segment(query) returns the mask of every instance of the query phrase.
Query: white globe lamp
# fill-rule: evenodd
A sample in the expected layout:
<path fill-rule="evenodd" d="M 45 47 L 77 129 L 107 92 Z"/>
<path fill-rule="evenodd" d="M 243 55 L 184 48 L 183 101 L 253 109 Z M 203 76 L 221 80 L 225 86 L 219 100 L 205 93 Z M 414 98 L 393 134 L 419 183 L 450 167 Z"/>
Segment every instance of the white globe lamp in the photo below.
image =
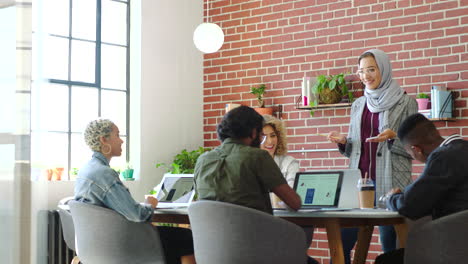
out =
<path fill-rule="evenodd" d="M 204 53 L 213 53 L 218 51 L 222 47 L 224 40 L 224 34 L 221 28 L 217 24 L 211 23 L 201 23 L 195 30 L 193 36 L 193 40 L 195 45 L 198 49 Z"/>

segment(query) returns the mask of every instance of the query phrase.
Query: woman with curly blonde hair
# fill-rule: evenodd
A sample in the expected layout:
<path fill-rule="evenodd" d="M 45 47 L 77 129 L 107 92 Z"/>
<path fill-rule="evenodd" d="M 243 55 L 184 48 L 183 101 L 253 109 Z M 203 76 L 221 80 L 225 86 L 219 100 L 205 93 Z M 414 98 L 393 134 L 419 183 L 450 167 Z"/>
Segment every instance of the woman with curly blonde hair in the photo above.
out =
<path fill-rule="evenodd" d="M 293 188 L 297 172 L 299 171 L 299 161 L 294 158 L 294 157 L 287 155 L 287 149 L 286 130 L 283 122 L 280 120 L 270 115 L 263 115 L 264 121 L 262 132 L 262 142 L 260 147 L 268 152 L 273 158 L 275 162 L 279 167 L 289 186 Z M 313 238 L 314 227 L 305 227 L 304 232 L 306 233 L 307 243 L 309 246 Z M 273 194 L 271 196 L 272 205 L 276 208 L 284 206 L 277 196 Z M 309 257 L 308 263 L 319 263 Z"/>
<path fill-rule="evenodd" d="M 107 119 L 98 119 L 90 122 L 87 126 L 84 132 L 85 141 L 88 146 L 93 152 L 92 159 L 80 169 L 77 178 L 75 185 L 75 200 L 111 209 L 119 213 L 130 221 L 150 225 L 151 218 L 158 201 L 155 197 L 148 197 L 145 204 L 141 204 L 133 199 L 129 191 L 123 184 L 119 178 L 119 174 L 108 165 L 113 157 L 121 156 L 123 140 L 121 139 L 118 127 L 111 121 Z M 157 226 L 153 228 L 159 233 L 166 261 L 169 264 L 192 264 L 196 263 L 194 256 L 193 241 L 191 230 L 183 228 Z"/>
<path fill-rule="evenodd" d="M 299 170 L 299 163 L 296 159 L 291 156 L 287 155 L 287 149 L 286 130 L 283 122 L 280 120 L 270 115 L 263 115 L 265 122 L 262 131 L 262 135 L 264 138 L 261 148 L 269 152 L 281 170 L 289 185 L 293 187 L 295 179 L 296 174 Z"/>

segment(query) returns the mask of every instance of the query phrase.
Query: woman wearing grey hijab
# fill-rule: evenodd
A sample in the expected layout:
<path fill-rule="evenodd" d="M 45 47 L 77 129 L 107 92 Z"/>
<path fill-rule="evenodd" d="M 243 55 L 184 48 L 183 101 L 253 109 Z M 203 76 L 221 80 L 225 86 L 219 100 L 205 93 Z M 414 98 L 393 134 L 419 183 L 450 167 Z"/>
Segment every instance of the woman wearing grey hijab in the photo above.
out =
<path fill-rule="evenodd" d="M 404 149 L 396 134 L 400 125 L 405 118 L 412 114 L 417 113 L 417 102 L 406 93 L 392 77 L 392 70 L 391 63 L 386 53 L 376 48 L 365 52 L 359 57 L 357 74 L 365 87 L 364 95 L 356 100 L 351 107 L 351 118 L 348 136 L 343 135 L 336 131 L 330 132 L 327 137 L 329 141 L 337 143 L 340 151 L 343 155 L 350 158 L 350 168 L 360 170 L 363 178 L 366 174 L 373 180 L 376 188 L 376 200 L 393 188 L 398 188 L 402 189 L 411 182 L 411 158 Z M 379 226 L 383 251 L 387 252 L 396 249 L 396 237 L 393 226 Z M 350 252 L 357 239 L 357 229 L 344 229 L 342 232 L 345 262 L 350 264 Z"/>

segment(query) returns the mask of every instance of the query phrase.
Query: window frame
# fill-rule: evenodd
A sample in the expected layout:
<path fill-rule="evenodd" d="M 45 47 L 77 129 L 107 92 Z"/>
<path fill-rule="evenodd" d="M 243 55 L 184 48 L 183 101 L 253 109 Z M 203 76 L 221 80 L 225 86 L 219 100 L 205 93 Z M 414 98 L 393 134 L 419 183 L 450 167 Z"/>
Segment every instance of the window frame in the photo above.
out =
<path fill-rule="evenodd" d="M 76 135 L 80 133 L 72 131 L 72 99 L 73 95 L 72 91 L 74 87 L 96 88 L 98 95 L 98 116 L 102 115 L 102 91 L 111 91 L 125 93 L 125 100 L 126 104 L 125 119 L 126 127 L 124 136 L 126 149 L 125 158 L 125 162 L 129 163 L 130 157 L 130 66 L 130 39 L 131 5 L 130 0 L 125 1 L 117 0 L 106 0 L 109 1 L 121 3 L 126 5 L 126 44 L 112 43 L 102 41 L 102 0 L 96 0 L 96 36 L 95 40 L 89 40 L 72 36 L 73 28 L 73 3 L 80 0 L 68 0 L 69 4 L 68 9 L 69 14 L 68 21 L 68 31 L 67 36 L 56 34 L 46 33 L 46 36 L 49 36 L 66 39 L 68 42 L 68 49 L 67 80 L 51 78 L 46 79 L 48 83 L 63 85 L 67 87 L 68 91 L 68 118 L 67 131 L 53 131 L 49 130 L 43 131 L 38 131 L 31 129 L 31 133 L 40 132 L 50 133 L 67 134 L 67 140 L 68 144 L 67 153 L 67 163 L 68 171 L 62 175 L 62 180 L 71 180 L 70 171 L 72 168 L 72 135 Z M 101 83 L 102 63 L 101 49 L 103 44 L 111 46 L 122 47 L 126 48 L 125 63 L 125 71 L 126 77 L 125 90 L 112 88 L 103 88 Z M 95 44 L 95 59 L 94 82 L 72 81 L 72 54 L 73 53 L 72 44 L 73 40 L 83 41 Z"/>

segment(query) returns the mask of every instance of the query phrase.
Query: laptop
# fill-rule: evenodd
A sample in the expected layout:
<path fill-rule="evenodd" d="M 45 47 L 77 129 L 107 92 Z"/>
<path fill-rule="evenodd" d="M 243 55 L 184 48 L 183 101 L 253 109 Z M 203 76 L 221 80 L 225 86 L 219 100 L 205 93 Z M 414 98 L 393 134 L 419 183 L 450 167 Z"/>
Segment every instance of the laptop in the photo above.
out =
<path fill-rule="evenodd" d="M 159 202 L 156 208 L 167 208 L 184 207 L 188 207 L 193 200 L 195 193 L 193 174 L 165 174 L 162 179 L 159 185 L 155 188 L 156 194 L 155 195 Z"/>
<path fill-rule="evenodd" d="M 346 169 L 342 170 L 344 175 L 343 178 L 342 186 L 340 195 L 340 199 L 338 205 L 339 208 L 360 208 L 358 194 L 359 191 L 357 187 L 358 180 L 361 178 L 361 171 L 358 169 Z"/>
<path fill-rule="evenodd" d="M 294 190 L 297 192 L 301 199 L 302 203 L 300 210 L 308 210 L 312 211 L 319 210 L 348 210 L 359 207 L 356 183 L 360 176 L 360 171 L 347 169 L 348 170 L 326 170 L 303 172 L 297 172 L 294 185 Z"/>

